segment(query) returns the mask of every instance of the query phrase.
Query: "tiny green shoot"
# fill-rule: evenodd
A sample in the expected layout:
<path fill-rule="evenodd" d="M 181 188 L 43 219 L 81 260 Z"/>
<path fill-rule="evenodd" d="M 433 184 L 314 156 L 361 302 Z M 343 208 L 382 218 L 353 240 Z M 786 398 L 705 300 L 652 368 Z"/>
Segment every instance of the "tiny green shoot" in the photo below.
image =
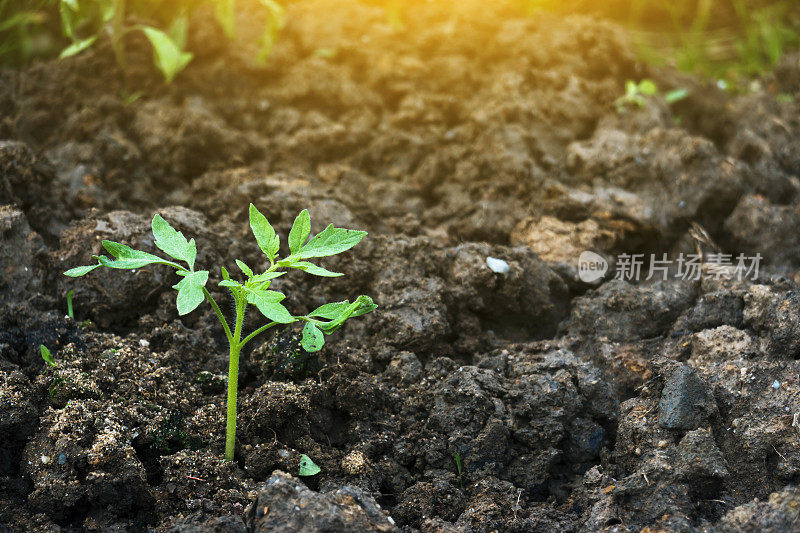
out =
<path fill-rule="evenodd" d="M 291 269 L 322 277 L 337 277 L 344 274 L 330 271 L 307 260 L 337 255 L 351 249 L 366 236 L 366 232 L 337 228 L 331 224 L 318 234 L 311 236 L 310 214 L 304 209 L 296 218 L 288 236 L 289 255 L 280 259 L 280 238 L 266 217 L 251 203 L 249 209 L 250 227 L 258 245 L 265 256 L 269 266 L 260 274 L 240 260 L 234 261 L 246 280 L 237 282 L 225 267 L 220 267 L 222 280 L 217 285 L 229 291 L 234 301 L 235 317 L 232 328 L 207 287 L 210 271 L 196 269 L 197 249 L 195 239 L 188 239 L 157 213 L 151 222 L 155 246 L 169 256 L 171 260 L 111 241 L 102 241 L 102 245 L 112 258 L 105 255 L 93 256 L 98 264 L 77 267 L 64 272 L 69 277 L 80 277 L 100 267 L 116 269 L 137 269 L 150 265 L 164 265 L 175 269 L 180 279 L 173 288 L 177 290 L 176 304 L 179 315 L 183 316 L 193 311 L 205 300 L 210 304 L 221 323 L 229 345 L 229 362 L 225 459 L 234 460 L 236 424 L 239 356 L 243 347 L 256 336 L 276 326 L 304 322 L 301 345 L 308 352 L 318 352 L 324 345 L 325 337 L 339 329 L 346 320 L 369 313 L 377 307 L 370 297 L 362 295 L 352 302 L 347 300 L 323 304 L 306 315 L 292 315 L 282 302 L 286 297 L 283 293 L 269 289 L 271 282 Z M 253 306 L 267 319 L 267 323 L 245 335 L 242 327 L 248 306 Z"/>
<path fill-rule="evenodd" d="M 656 85 L 652 80 L 644 79 L 637 83 L 631 79 L 627 81 L 625 87 L 625 94 L 616 100 L 615 105 L 619 113 L 624 113 L 628 107 L 635 106 L 641 108 L 645 106 L 647 101 L 645 97 L 655 95 L 658 90 Z"/>
<path fill-rule="evenodd" d="M 312 476 L 317 474 L 321 472 L 321 468 L 317 465 L 305 454 L 301 454 L 298 475 L 301 476 Z"/>
<path fill-rule="evenodd" d="M 40 352 L 43 359 L 49 366 L 54 367 L 58 366 L 50 351 L 45 345 L 40 345 Z"/>
<path fill-rule="evenodd" d="M 453 457 L 456 464 L 457 471 L 459 479 L 459 482 L 463 488 L 462 465 L 462 463 L 460 455 L 458 451 L 454 451 L 456 452 L 453 452 Z"/>
<path fill-rule="evenodd" d="M 74 314 L 72 298 L 73 297 L 74 289 L 70 289 L 72 290 L 69 290 L 66 296 L 67 308 L 67 314 L 70 318 L 74 320 Z"/>

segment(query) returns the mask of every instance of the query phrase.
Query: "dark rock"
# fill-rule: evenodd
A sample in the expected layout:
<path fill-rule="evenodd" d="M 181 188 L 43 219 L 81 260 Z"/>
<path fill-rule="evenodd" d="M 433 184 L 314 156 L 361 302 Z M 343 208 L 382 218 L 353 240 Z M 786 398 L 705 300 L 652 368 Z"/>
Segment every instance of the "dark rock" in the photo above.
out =
<path fill-rule="evenodd" d="M 359 489 L 347 485 L 335 491 L 324 494 L 312 491 L 296 478 L 277 470 L 266 483 L 260 487 L 248 520 L 248 529 L 255 532 L 266 532 L 279 531 L 303 533 L 314 532 L 326 533 L 359 531 L 368 532 L 392 532 L 399 531 L 392 520 L 372 498 Z"/>
<path fill-rule="evenodd" d="M 754 285 L 744 296 L 744 325 L 763 335 L 766 339 L 768 352 L 774 357 L 785 358 L 798 358 L 800 354 L 800 292 L 795 291 L 787 292 L 777 291 L 763 285 Z"/>
<path fill-rule="evenodd" d="M 707 386 L 695 373 L 691 368 L 685 365 L 681 365 L 675 369 L 665 382 L 659 404 L 659 426 L 668 429 L 691 430 L 708 423 L 711 417 L 717 413 L 717 406 Z"/>

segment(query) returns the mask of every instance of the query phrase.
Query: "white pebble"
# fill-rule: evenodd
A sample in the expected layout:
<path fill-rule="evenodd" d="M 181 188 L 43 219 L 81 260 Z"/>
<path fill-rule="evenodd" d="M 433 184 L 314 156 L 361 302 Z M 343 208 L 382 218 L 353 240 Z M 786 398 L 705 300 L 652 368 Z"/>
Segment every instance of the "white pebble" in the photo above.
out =
<path fill-rule="evenodd" d="M 493 272 L 501 274 L 506 274 L 510 271 L 510 267 L 508 263 L 501 259 L 491 257 L 487 257 L 486 261 L 487 265 Z"/>
<path fill-rule="evenodd" d="M 148 341 L 144 339 L 140 339 L 139 342 L 140 347 L 147 348 L 145 347 L 149 347 L 150 344 L 149 341 Z"/>
<path fill-rule="evenodd" d="M 780 388 L 781 385 L 779 381 L 777 380 L 775 380 L 772 385 L 772 388 L 776 389 Z"/>

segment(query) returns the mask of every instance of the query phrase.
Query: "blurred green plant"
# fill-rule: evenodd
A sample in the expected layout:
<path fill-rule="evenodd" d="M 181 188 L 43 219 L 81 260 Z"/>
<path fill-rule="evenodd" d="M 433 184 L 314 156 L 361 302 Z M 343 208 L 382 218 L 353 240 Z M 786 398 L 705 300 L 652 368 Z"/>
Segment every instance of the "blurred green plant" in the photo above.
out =
<path fill-rule="evenodd" d="M 168 84 L 193 60 L 193 54 L 186 49 L 190 16 L 194 10 L 205 4 L 211 4 L 227 39 L 236 40 L 236 0 L 186 0 L 178 2 L 166 0 L 60 0 L 59 6 L 63 33 L 72 43 L 61 52 L 60 58 L 64 58 L 76 55 L 91 47 L 104 32 L 108 35 L 118 63 L 124 69 L 127 65 L 124 43 L 125 36 L 132 32 L 141 31 L 153 47 L 153 61 Z M 263 63 L 271 51 L 285 22 L 284 8 L 274 0 L 260 0 L 268 16 L 268 21 L 261 38 L 261 46 L 256 58 L 256 62 Z"/>
<path fill-rule="evenodd" d="M 51 38 L 45 28 L 45 24 L 52 13 L 57 0 L 0 0 L 0 66 L 19 66 L 25 64 L 51 46 Z"/>
<path fill-rule="evenodd" d="M 750 77 L 772 69 L 786 51 L 800 47 L 800 11 L 797 0 L 684 0 L 676 2 L 663 2 L 652 0 L 634 0 L 628 21 L 644 59 L 653 63 L 673 62 L 679 69 L 734 82 L 741 78 Z M 651 27 L 647 15 L 652 19 L 659 10 L 664 11 L 671 27 L 667 29 Z"/>
<path fill-rule="evenodd" d="M 632 107 L 643 108 L 647 103 L 649 97 L 657 95 L 659 91 L 657 86 L 651 79 L 643 79 L 638 83 L 633 80 L 627 80 L 625 87 L 625 94 L 615 101 L 616 108 L 618 113 L 623 113 Z M 689 90 L 685 88 L 677 88 L 664 93 L 664 99 L 668 104 L 672 104 L 682 100 L 689 96 Z"/>
<path fill-rule="evenodd" d="M 641 108 L 645 106 L 647 102 L 647 97 L 656 94 L 658 90 L 656 85 L 652 80 L 644 79 L 638 83 L 632 80 L 628 80 L 625 85 L 625 94 L 615 101 L 616 108 L 618 113 L 624 113 L 630 107 L 636 107 Z"/>

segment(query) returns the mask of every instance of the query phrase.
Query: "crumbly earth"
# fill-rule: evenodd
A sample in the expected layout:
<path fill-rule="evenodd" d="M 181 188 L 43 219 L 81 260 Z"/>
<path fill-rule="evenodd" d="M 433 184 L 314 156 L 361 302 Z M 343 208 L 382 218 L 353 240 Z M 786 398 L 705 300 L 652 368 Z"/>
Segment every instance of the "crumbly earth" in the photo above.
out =
<path fill-rule="evenodd" d="M 251 46 L 221 44 L 209 13 L 190 38 L 200 53 L 173 86 L 163 86 L 152 69 L 148 46 L 130 36 L 130 70 L 120 73 L 107 46 L 71 59 L 0 73 L 0 529 L 16 531 L 518 531 L 796 531 L 800 522 L 800 319 L 798 210 L 800 206 L 800 56 L 788 57 L 755 94 L 729 95 L 684 75 L 639 64 L 621 31 L 595 18 L 525 17 L 512 2 L 422 2 L 401 26 L 390 24 L 382 7 L 345 0 L 303 0 L 289 4 L 287 25 L 266 67 L 253 64 Z M 218 265 L 264 263 L 247 227 L 247 203 L 254 202 L 285 237 L 296 213 L 308 207 L 316 232 L 328 223 L 369 230 L 370 236 L 348 254 L 324 263 L 347 274 L 328 283 L 296 274 L 275 281 L 298 313 L 327 301 L 369 293 L 381 308 L 338 331 L 317 358 L 301 352 L 293 328 L 256 342 L 241 358 L 237 461 L 223 462 L 227 360 L 224 334 L 209 308 L 178 318 L 169 270 L 98 271 L 74 281 L 61 272 L 89 261 L 106 238 L 155 252 L 148 222 L 156 211 L 198 242 L 198 264 L 212 268 L 211 290 L 220 298 Z M 700 224 L 724 251 L 763 255 L 759 279 L 584 283 L 577 278 L 576 257 L 585 248 L 604 254 L 693 252 L 692 223 Z M 614 104 L 627 79 L 654 78 L 662 91 L 686 86 L 689 98 L 670 105 L 657 95 L 644 107 L 618 113 Z M 316 477 L 296 478 L 301 453 L 322 468 Z M 74 288 L 75 320 L 65 317 L 65 294 Z M 245 29 L 261 24 L 255 7 L 241 18 Z M 47 367 L 38 353 L 44 343 L 59 363 Z M 505 260 L 508 270 L 488 268 L 488 257 Z M 774 98 L 777 92 L 794 94 L 794 103 Z"/>

